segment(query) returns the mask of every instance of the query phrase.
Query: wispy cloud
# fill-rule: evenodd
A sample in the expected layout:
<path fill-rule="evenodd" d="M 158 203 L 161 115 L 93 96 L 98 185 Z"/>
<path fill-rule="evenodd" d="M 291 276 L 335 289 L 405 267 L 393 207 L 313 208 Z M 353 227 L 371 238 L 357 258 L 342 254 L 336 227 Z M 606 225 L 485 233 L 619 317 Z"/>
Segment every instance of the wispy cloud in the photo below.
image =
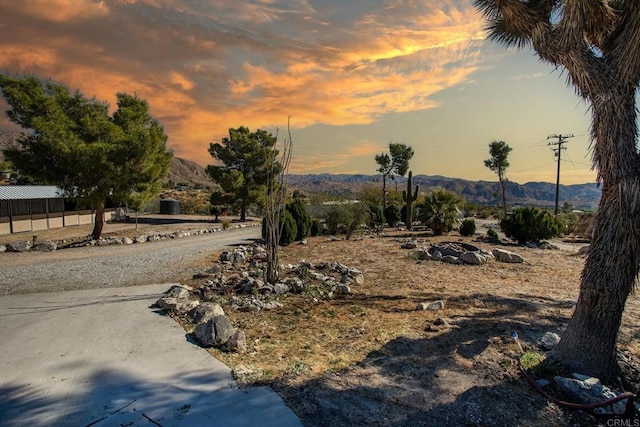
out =
<path fill-rule="evenodd" d="M 414 111 L 438 106 L 431 98 L 437 92 L 464 82 L 484 64 L 477 50 L 483 36 L 481 20 L 469 2 L 454 1 L 443 4 L 413 1 L 328 2 L 263 0 L 241 1 L 221 0 L 199 1 L 153 0 L 0 0 L 0 25 L 3 35 L 0 45 L 0 69 L 17 74 L 29 73 L 63 82 L 73 90 L 79 89 L 86 95 L 113 102 L 116 91 L 134 92 L 149 101 L 153 113 L 164 125 L 177 154 L 204 163 L 210 161 L 206 151 L 209 143 L 227 134 L 229 126 L 270 127 L 284 123 L 289 115 L 295 116 L 295 126 L 302 127 L 317 123 L 339 125 L 371 123 L 385 113 Z M 332 156 L 331 163 L 341 162 L 341 157 Z M 355 150 L 365 149 L 356 142 Z"/>

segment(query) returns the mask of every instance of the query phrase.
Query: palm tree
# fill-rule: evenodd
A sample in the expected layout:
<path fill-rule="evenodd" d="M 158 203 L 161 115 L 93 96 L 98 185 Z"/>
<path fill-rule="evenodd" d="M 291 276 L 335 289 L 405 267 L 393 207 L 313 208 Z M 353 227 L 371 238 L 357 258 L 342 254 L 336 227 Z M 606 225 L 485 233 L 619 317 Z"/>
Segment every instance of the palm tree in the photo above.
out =
<path fill-rule="evenodd" d="M 590 104 L 592 119 L 591 132 L 592 160 L 602 187 L 602 195 L 595 221 L 591 246 L 581 277 L 579 298 L 575 311 L 559 345 L 551 353 L 555 359 L 575 370 L 609 380 L 614 379 L 620 370 L 616 362 L 616 337 L 627 297 L 634 288 L 640 267 L 640 157 L 637 150 L 636 95 L 640 80 L 640 1 L 620 0 L 583 1 L 579 0 L 475 0 L 475 4 L 489 22 L 488 30 L 490 38 L 508 46 L 533 47 L 542 60 L 563 69 L 578 95 Z"/>
<path fill-rule="evenodd" d="M 419 212 L 418 219 L 430 227 L 435 235 L 441 235 L 446 232 L 449 232 L 458 221 L 459 217 L 458 207 L 463 201 L 461 197 L 456 194 L 444 189 L 436 189 L 429 193 L 423 202 L 417 205 Z"/>

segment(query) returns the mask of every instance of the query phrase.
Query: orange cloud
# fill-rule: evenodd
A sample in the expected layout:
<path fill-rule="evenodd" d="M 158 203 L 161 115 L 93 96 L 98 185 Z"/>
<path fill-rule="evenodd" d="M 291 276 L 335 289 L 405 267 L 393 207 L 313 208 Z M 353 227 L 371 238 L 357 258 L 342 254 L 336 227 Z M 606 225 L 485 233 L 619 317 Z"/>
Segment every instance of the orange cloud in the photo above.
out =
<path fill-rule="evenodd" d="M 384 114 L 415 111 L 438 106 L 432 95 L 466 81 L 487 61 L 478 52 L 482 23 L 472 6 L 464 2 L 450 2 L 443 6 L 426 5 L 421 2 L 373 1 L 365 11 L 348 2 L 336 7 L 345 9 L 343 13 L 327 6 L 314 8 L 307 0 L 284 2 L 272 0 L 198 2 L 167 0 L 24 0 L 10 4 L 0 3 L 0 21 L 9 37 L 0 41 L 0 69 L 19 74 L 29 73 L 63 82 L 71 89 L 114 103 L 116 92 L 134 92 L 148 101 L 152 112 L 164 125 L 176 154 L 204 164 L 212 162 L 207 152 L 209 143 L 227 135 L 228 127 L 272 128 L 285 124 L 289 115 L 299 129 L 319 122 L 337 126 L 373 123 Z M 313 166 L 344 164 L 351 158 L 371 155 L 384 149 L 372 142 L 356 141 L 353 146 L 341 149 L 338 155 L 317 154 Z"/>

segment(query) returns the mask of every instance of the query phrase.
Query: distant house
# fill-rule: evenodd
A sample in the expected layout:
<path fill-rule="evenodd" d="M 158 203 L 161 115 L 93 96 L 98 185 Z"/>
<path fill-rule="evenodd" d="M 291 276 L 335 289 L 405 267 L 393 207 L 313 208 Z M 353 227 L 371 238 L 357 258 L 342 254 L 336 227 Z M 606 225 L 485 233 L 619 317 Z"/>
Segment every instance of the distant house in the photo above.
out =
<path fill-rule="evenodd" d="M 60 189 L 54 186 L 0 186 L 0 235 L 49 229 L 84 224 L 92 224 L 95 220 L 95 213 L 91 210 L 65 210 L 65 200 Z"/>

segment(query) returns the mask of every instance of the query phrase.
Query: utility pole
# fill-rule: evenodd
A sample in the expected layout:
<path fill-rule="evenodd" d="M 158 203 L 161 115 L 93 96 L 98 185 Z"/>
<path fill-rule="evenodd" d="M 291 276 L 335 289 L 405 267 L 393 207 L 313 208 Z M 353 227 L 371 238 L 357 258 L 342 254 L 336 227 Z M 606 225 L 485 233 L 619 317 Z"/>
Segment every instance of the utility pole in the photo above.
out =
<path fill-rule="evenodd" d="M 561 154 L 562 150 L 566 150 L 566 147 L 562 147 L 567 141 L 568 138 L 574 137 L 574 134 L 564 135 L 558 134 L 554 134 L 547 137 L 547 140 L 552 139 L 557 139 L 557 142 L 551 142 L 546 145 L 553 146 L 557 148 L 551 148 L 557 158 L 557 176 L 555 194 L 555 204 L 554 215 L 557 216 L 558 215 L 559 195 L 560 166 L 561 158 Z"/>

